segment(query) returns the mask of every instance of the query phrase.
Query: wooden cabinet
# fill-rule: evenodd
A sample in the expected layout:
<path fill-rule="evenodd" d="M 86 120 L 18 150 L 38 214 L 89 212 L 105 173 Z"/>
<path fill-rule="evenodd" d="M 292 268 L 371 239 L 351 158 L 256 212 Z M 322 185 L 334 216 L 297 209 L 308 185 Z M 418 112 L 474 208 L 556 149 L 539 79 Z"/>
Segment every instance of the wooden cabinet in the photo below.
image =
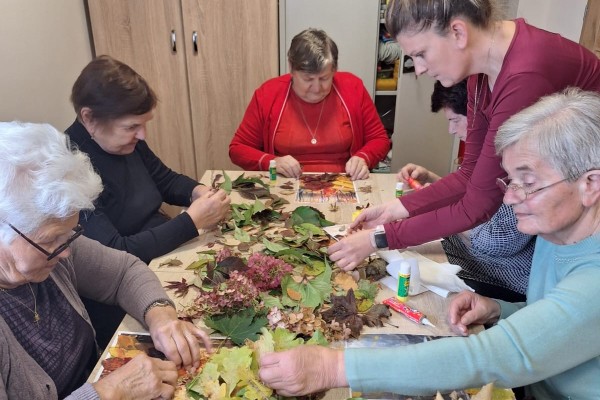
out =
<path fill-rule="evenodd" d="M 96 55 L 108 54 L 128 64 L 144 77 L 156 92 L 159 99 L 154 118 L 149 127 L 148 144 L 171 169 L 199 179 L 207 169 L 234 169 L 228 157 L 228 145 L 243 115 L 254 90 L 267 79 L 278 75 L 278 0 L 87 0 L 92 40 Z"/>

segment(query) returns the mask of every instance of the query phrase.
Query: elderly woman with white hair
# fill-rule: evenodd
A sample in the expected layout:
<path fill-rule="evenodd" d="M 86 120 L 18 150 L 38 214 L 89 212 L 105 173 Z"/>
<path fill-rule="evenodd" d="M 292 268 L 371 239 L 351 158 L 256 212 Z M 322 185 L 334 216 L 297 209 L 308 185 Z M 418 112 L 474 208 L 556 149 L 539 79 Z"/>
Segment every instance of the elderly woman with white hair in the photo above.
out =
<path fill-rule="evenodd" d="M 200 358 L 200 339 L 210 349 L 210 342 L 205 332 L 191 324 L 177 319 L 176 311 L 155 275 L 137 258 L 127 253 L 106 247 L 97 242 L 81 236 L 82 230 L 78 223 L 79 211 L 93 207 L 93 202 L 102 189 L 100 177 L 94 172 L 87 155 L 67 147 L 67 136 L 48 125 L 13 122 L 0 122 L 0 374 L 0 398 L 45 399 L 67 398 L 72 399 L 140 399 L 171 398 L 177 378 L 177 367 L 198 367 Z M 97 358 L 94 331 L 79 295 L 112 304 L 118 304 L 149 329 L 157 349 L 162 351 L 170 362 L 141 355 L 94 384 L 85 384 L 86 379 Z"/>
<path fill-rule="evenodd" d="M 504 203 L 513 206 L 520 232 L 538 236 L 531 268 L 526 303 L 510 303 L 485 297 L 471 292 L 464 292 L 453 298 L 449 310 L 449 321 L 458 333 L 466 336 L 468 325 L 490 323 L 495 325 L 476 335 L 442 339 L 410 346 L 376 349 L 370 348 L 337 350 L 314 346 L 264 355 L 261 359 L 260 378 L 283 395 L 295 395 L 348 385 L 359 391 L 387 391 L 408 394 L 432 394 L 436 391 L 479 386 L 492 382 L 501 387 L 526 386 L 526 392 L 537 400 L 554 399 L 600 399 L 600 339 L 600 298 L 598 294 L 600 269 L 600 94 L 572 89 L 545 98 L 512 117 L 500 129 L 494 141 L 509 179 L 498 182 L 504 193 Z"/>

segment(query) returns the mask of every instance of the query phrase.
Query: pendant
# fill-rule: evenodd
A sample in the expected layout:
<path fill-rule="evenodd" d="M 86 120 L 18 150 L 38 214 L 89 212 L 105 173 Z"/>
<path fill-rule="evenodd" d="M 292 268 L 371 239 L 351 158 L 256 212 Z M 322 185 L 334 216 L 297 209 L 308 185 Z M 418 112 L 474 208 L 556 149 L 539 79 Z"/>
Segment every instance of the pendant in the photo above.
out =
<path fill-rule="evenodd" d="M 34 312 L 34 322 L 37 323 L 39 322 L 41 318 L 40 317 L 38 313 L 36 312 Z"/>
<path fill-rule="evenodd" d="M 311 140 L 311 144 L 315 145 L 316 143 L 317 145 L 317 141 L 316 138 L 314 138 Z"/>

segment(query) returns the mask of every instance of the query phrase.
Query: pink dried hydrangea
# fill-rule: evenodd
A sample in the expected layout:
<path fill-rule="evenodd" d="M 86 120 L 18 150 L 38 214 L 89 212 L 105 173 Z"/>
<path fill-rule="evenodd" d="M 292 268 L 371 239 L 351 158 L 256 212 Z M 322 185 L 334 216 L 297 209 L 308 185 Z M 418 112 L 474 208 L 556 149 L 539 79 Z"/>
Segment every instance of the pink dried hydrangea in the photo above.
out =
<path fill-rule="evenodd" d="M 293 270 L 293 267 L 282 260 L 271 256 L 259 253 L 255 253 L 249 257 L 247 265 L 248 265 L 248 269 L 245 273 L 246 275 L 260 291 L 266 291 L 279 288 L 282 278 Z"/>
<path fill-rule="evenodd" d="M 233 254 L 230 248 L 226 247 L 224 247 L 216 254 L 215 259 L 215 261 L 217 264 L 223 260 L 227 258 L 232 256 Z"/>
<path fill-rule="evenodd" d="M 194 301 L 194 306 L 200 315 L 207 314 L 211 315 L 228 313 L 232 313 L 250 307 L 254 307 L 260 293 L 259 291 L 249 278 L 237 271 L 230 273 L 230 278 L 222 283 L 213 287 L 212 291 L 201 291 Z"/>

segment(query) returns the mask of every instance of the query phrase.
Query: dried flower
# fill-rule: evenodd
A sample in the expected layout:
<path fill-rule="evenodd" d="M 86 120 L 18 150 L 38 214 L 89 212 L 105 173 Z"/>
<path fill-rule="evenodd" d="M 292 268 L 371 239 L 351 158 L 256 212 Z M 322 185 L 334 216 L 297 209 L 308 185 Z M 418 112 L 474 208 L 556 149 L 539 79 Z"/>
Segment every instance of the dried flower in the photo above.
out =
<path fill-rule="evenodd" d="M 281 283 L 282 278 L 293 270 L 293 267 L 282 260 L 271 256 L 259 253 L 256 253 L 248 258 L 248 269 L 245 273 L 246 275 L 260 291 L 268 291 L 279 287 Z"/>

